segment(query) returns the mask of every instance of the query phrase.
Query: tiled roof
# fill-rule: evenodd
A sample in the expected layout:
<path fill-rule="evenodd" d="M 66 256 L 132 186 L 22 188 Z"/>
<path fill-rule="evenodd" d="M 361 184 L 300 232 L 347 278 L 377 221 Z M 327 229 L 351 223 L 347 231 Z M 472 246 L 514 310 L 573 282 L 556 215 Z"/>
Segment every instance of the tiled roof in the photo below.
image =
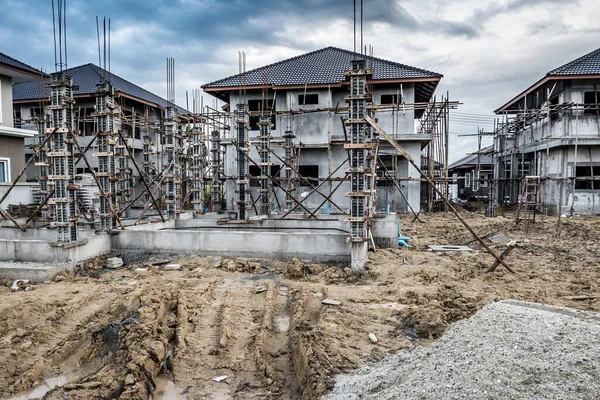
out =
<path fill-rule="evenodd" d="M 599 48 L 562 66 L 551 71 L 546 75 L 593 75 L 600 74 L 600 48 Z"/>
<path fill-rule="evenodd" d="M 477 165 L 478 159 L 478 152 L 475 152 L 464 157 L 450 164 L 448 168 L 450 170 L 460 168 L 464 168 Z M 481 149 L 481 155 L 479 158 L 480 165 L 491 165 L 493 160 L 491 153 L 493 149 L 493 146 L 489 146 Z"/>
<path fill-rule="evenodd" d="M 96 84 L 103 82 L 105 75 L 108 80 L 109 75 L 107 71 L 93 64 L 87 64 L 65 70 L 73 79 L 74 85 L 79 85 L 78 89 L 73 91 L 73 95 L 84 94 L 91 94 L 96 92 Z M 160 106 L 165 107 L 167 103 L 166 100 L 124 79 L 112 73 L 110 75 L 110 82 L 114 86 L 115 90 Z M 13 101 L 33 99 L 40 99 L 40 82 L 25 82 L 13 85 Z M 50 97 L 50 90 L 46 86 L 43 97 Z M 179 113 L 188 113 L 185 109 L 177 106 Z"/>
<path fill-rule="evenodd" d="M 293 85 L 338 83 L 345 80 L 344 73 L 349 67 L 351 61 L 363 57 L 358 53 L 334 47 L 321 49 L 245 72 L 246 86 L 267 84 L 272 85 Z M 424 78 L 442 78 L 441 74 L 374 57 L 372 60 L 373 80 Z M 241 76 L 239 74 L 208 83 L 201 87 L 205 88 L 235 87 L 242 85 Z"/>
<path fill-rule="evenodd" d="M 39 70 L 13 58 L 5 54 L 0 52 L 0 64 L 4 64 L 11 67 L 20 69 L 27 73 L 38 75 L 43 74 L 43 72 Z"/>

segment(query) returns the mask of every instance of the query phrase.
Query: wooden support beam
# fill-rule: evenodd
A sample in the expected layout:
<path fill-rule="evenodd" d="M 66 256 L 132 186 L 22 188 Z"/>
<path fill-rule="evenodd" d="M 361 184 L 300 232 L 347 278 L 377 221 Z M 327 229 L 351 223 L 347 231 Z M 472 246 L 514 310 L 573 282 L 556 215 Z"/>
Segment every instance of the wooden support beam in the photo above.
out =
<path fill-rule="evenodd" d="M 517 245 L 517 241 L 512 241 L 507 244 L 507 247 L 500 256 L 500 257 L 503 261 L 512 251 Z M 492 266 L 490 266 L 486 272 L 494 272 L 499 265 L 500 264 L 498 260 L 496 260 Z"/>
<path fill-rule="evenodd" d="M 515 271 L 495 252 L 475 232 L 460 215 L 444 194 L 437 188 L 435 184 L 420 168 L 415 162 L 408 152 L 407 152 L 391 137 L 369 116 L 365 116 L 365 120 L 385 138 L 397 151 L 405 157 L 408 161 L 430 185 L 437 194 L 441 197 L 448 207 L 465 227 L 473 236 L 486 250 L 490 254 L 511 273 Z"/>
<path fill-rule="evenodd" d="M 114 209 L 111 201 L 102 188 L 99 180 L 85 153 L 79 144 L 77 138 L 75 134 L 71 135 L 73 142 L 76 146 L 78 150 L 82 155 L 82 157 L 85 163 L 93 177 L 99 190 L 102 197 L 106 200 L 109 205 L 110 210 L 112 215 L 117 221 L 122 230 L 126 230 L 122 222 Z"/>
<path fill-rule="evenodd" d="M 117 133 L 121 139 L 125 142 L 125 147 L 139 175 L 142 176 L 142 172 L 134 157 L 131 150 L 127 144 L 127 141 L 122 134 L 122 132 L 118 129 Z M 148 184 L 144 178 L 141 179 L 148 192 L 154 205 L 158 212 L 161 218 L 162 222 L 166 221 L 159 206 L 158 205 L 152 193 L 149 188 Z"/>
<path fill-rule="evenodd" d="M 412 213 L 413 213 L 415 219 L 422 223 L 424 222 L 419 218 L 419 214 L 416 213 L 408 201 L 395 178 L 391 176 L 391 174 L 379 156 L 378 158 L 385 172 L 388 177 L 392 181 L 404 200 Z"/>
<path fill-rule="evenodd" d="M 35 210 L 31 216 L 26 220 L 25 225 L 27 225 L 42 209 L 46 204 L 50 198 L 51 198 L 55 191 L 54 188 L 46 197 L 43 201 Z"/>
<path fill-rule="evenodd" d="M 252 158 L 245 153 L 242 153 L 240 148 L 235 141 L 230 142 L 235 146 L 237 150 L 241 152 L 244 156 L 260 170 L 262 175 L 267 176 L 270 181 L 274 184 L 277 185 L 276 181 L 269 175 L 264 171 L 262 167 L 257 164 Z M 301 207 L 312 216 L 317 219 L 318 219 L 314 214 L 313 212 L 308 209 L 292 196 L 287 190 L 280 186 L 281 190 L 283 190 L 293 201 L 297 203 L 297 205 Z"/>

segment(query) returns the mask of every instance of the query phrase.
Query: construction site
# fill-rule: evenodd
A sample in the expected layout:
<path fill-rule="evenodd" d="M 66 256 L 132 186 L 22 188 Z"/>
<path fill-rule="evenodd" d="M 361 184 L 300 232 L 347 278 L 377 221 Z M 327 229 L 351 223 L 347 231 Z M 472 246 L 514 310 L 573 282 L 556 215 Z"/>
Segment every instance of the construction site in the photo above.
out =
<path fill-rule="evenodd" d="M 186 106 L 176 104 L 176 66 L 171 56 L 165 62 L 165 100 L 119 77 L 111 68 L 110 20 L 96 18 L 98 65 L 67 66 L 66 0 L 54 10 L 55 72 L 45 74 L 0 53 L 0 76 L 12 78 L 11 135 L 22 140 L 23 153 L 0 188 L 0 399 L 166 399 L 540 398 L 594 399 L 599 397 L 600 283 L 598 206 L 600 171 L 594 162 L 600 147 L 597 83 L 600 79 L 599 49 L 551 73 L 497 110 L 498 118 L 491 135 L 489 174 L 482 178 L 481 158 L 462 176 L 450 176 L 450 117 L 463 103 L 435 93 L 443 74 L 379 58 L 362 39 L 362 2 L 354 7 L 354 50 L 326 47 L 247 71 L 246 53 L 238 52 L 237 73 L 185 91 Z M 451 193 L 469 182 L 489 188 L 474 208 L 458 204 Z M 597 59 L 598 72 L 577 76 L 576 65 Z"/>

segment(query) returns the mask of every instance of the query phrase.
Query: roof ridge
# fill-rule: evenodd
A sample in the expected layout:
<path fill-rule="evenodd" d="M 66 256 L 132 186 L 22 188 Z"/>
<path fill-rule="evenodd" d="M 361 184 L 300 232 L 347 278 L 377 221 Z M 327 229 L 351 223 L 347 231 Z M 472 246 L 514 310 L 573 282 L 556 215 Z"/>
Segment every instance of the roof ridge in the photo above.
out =
<path fill-rule="evenodd" d="M 378 57 L 372 56 L 374 57 L 368 57 L 359 53 L 345 49 L 332 46 L 327 47 L 332 48 L 337 50 L 351 54 L 358 55 L 368 58 L 371 58 L 382 62 L 394 64 L 394 65 L 405 68 L 409 68 L 423 72 L 438 75 L 439 77 L 443 77 L 443 75 L 435 72 L 421 68 L 408 65 L 385 59 Z"/>
<path fill-rule="evenodd" d="M 594 50 L 560 66 L 551 70 L 546 74 L 547 76 L 556 75 L 561 75 L 557 73 L 560 70 L 575 66 L 576 65 L 584 61 L 586 61 L 590 58 L 597 55 L 600 55 L 600 48 L 598 48 Z"/>

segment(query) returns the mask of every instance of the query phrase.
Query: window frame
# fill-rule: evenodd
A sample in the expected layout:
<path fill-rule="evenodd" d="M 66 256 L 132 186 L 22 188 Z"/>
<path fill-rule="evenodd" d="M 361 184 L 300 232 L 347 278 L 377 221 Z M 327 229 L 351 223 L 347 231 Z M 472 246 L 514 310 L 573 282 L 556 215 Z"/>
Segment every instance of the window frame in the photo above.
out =
<path fill-rule="evenodd" d="M 465 188 L 471 188 L 471 173 L 470 171 L 465 173 Z"/>
<path fill-rule="evenodd" d="M 398 105 L 402 103 L 402 95 L 400 94 L 392 93 L 394 94 L 385 93 L 380 95 L 380 104 L 384 105 Z M 389 96 L 395 101 L 391 102 L 384 102 L 383 100 L 385 96 Z"/>
<path fill-rule="evenodd" d="M 319 94 L 317 93 L 300 93 L 302 94 L 298 94 L 297 101 L 298 99 L 298 104 L 299 106 L 310 105 L 318 105 L 319 103 Z M 306 102 L 305 104 L 304 100 L 306 99 L 317 99 L 314 101 Z"/>
<path fill-rule="evenodd" d="M 11 173 L 10 158 L 2 157 L 0 157 L 0 163 L 5 163 L 6 167 L 4 172 L 5 176 L 3 177 L 5 181 L 1 181 L 0 183 L 11 183 Z"/>

